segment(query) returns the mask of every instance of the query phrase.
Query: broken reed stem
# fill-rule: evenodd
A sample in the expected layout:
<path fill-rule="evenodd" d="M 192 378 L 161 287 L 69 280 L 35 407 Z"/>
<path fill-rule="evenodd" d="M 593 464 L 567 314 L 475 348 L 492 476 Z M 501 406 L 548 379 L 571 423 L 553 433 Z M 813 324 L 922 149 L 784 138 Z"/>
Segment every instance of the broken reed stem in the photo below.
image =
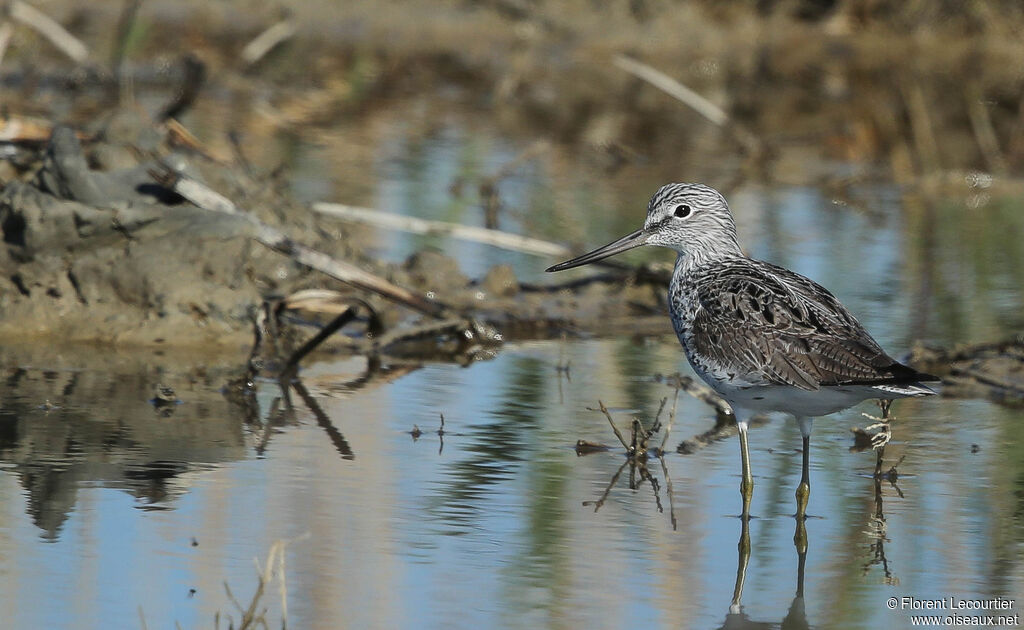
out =
<path fill-rule="evenodd" d="M 312 210 L 320 214 L 349 221 L 419 234 L 439 235 L 482 243 L 509 250 L 529 253 L 544 256 L 564 256 L 570 253 L 570 249 L 560 244 L 493 229 L 469 226 L 453 223 L 421 219 L 377 210 L 334 203 L 316 202 L 311 205 Z"/>
<path fill-rule="evenodd" d="M 308 533 L 292 539 L 278 539 L 270 547 L 265 565 L 261 567 L 258 559 L 254 559 L 258 582 L 256 590 L 247 608 L 243 608 L 233 594 L 228 583 L 224 582 L 225 590 L 230 601 L 238 610 L 242 617 L 236 630 L 248 630 L 258 625 L 267 626 L 266 618 L 267 608 L 259 609 L 259 605 L 267 587 L 276 578 L 279 582 L 279 591 L 281 599 L 281 630 L 287 630 L 287 595 L 285 565 L 285 549 L 289 544 L 309 537 Z M 219 623 L 219 611 L 216 623 Z"/>
<path fill-rule="evenodd" d="M 260 221 L 250 214 L 238 208 L 231 200 L 203 184 L 180 173 L 178 169 L 165 164 L 165 172 L 153 174 L 167 186 L 200 208 L 237 216 L 249 225 L 252 231 L 252 237 L 263 245 L 296 261 L 360 289 L 372 292 L 402 304 L 419 312 L 441 320 L 449 311 L 443 304 L 427 300 L 376 275 L 347 262 L 335 259 L 323 253 L 294 241 L 281 231 Z"/>
<path fill-rule="evenodd" d="M 293 37 L 297 31 L 297 25 L 293 19 L 284 19 L 274 24 L 265 30 L 247 44 L 240 53 L 240 57 L 244 66 L 248 67 L 255 64 L 272 50 L 285 41 Z"/>
<path fill-rule="evenodd" d="M 615 424 L 608 410 L 602 401 L 599 400 L 599 407 L 607 419 L 614 433 L 620 442 L 627 451 L 631 451 L 631 448 Z M 593 411 L 592 407 L 587 409 Z"/>
<path fill-rule="evenodd" d="M 729 129 L 737 142 L 750 154 L 760 154 L 762 145 L 753 134 L 731 121 L 729 115 L 722 109 L 695 91 L 670 76 L 651 66 L 624 55 L 617 55 L 613 61 L 614 65 L 632 75 L 645 81 L 683 103 L 716 126 Z"/>
<path fill-rule="evenodd" d="M 35 30 L 47 39 L 56 47 L 75 62 L 81 64 L 87 60 L 89 53 L 87 47 L 53 19 L 34 7 L 20 0 L 13 0 L 7 4 L 7 13 L 11 19 L 19 22 Z"/>

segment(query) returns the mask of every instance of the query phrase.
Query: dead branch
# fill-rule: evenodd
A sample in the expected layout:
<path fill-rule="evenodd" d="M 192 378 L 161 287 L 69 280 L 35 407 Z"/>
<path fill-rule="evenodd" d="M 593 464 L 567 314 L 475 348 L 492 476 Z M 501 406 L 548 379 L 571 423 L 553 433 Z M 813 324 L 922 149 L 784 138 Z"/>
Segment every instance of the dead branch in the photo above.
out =
<path fill-rule="evenodd" d="M 429 301 L 376 275 L 349 263 L 335 259 L 323 253 L 294 241 L 281 231 L 260 221 L 248 213 L 238 208 L 232 201 L 201 183 L 184 175 L 172 167 L 164 164 L 164 173 L 152 173 L 156 179 L 200 208 L 237 216 L 251 227 L 253 238 L 265 246 L 303 264 L 360 289 L 377 294 L 432 317 L 444 318 L 450 310 L 441 303 Z"/>
<path fill-rule="evenodd" d="M 6 7 L 6 11 L 10 18 L 31 28 L 41 34 L 66 55 L 75 62 L 80 64 L 87 60 L 89 53 L 87 47 L 54 20 L 36 8 L 20 0 L 11 0 Z"/>
<path fill-rule="evenodd" d="M 439 235 L 482 243 L 505 249 L 546 256 L 560 256 L 569 254 L 569 248 L 559 244 L 497 230 L 423 219 L 341 204 L 317 202 L 311 206 L 314 212 L 340 219 L 419 234 Z"/>
<path fill-rule="evenodd" d="M 730 119 L 729 115 L 719 107 L 695 91 L 673 78 L 649 65 L 643 63 L 624 55 L 617 55 L 613 61 L 616 66 L 634 76 L 647 82 L 678 100 L 715 125 L 730 130 L 735 140 L 750 154 L 757 155 L 761 153 L 761 144 L 753 134 Z"/>

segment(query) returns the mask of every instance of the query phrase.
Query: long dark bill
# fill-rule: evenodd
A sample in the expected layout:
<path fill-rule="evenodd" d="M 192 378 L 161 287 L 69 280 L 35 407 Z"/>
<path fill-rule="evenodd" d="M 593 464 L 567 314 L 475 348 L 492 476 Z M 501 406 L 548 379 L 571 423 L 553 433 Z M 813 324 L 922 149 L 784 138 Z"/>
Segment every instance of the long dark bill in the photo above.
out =
<path fill-rule="evenodd" d="M 592 263 L 640 246 L 646 244 L 647 234 L 643 229 L 637 231 L 604 246 L 570 260 L 557 264 L 546 269 L 547 272 L 554 272 L 581 266 Z"/>

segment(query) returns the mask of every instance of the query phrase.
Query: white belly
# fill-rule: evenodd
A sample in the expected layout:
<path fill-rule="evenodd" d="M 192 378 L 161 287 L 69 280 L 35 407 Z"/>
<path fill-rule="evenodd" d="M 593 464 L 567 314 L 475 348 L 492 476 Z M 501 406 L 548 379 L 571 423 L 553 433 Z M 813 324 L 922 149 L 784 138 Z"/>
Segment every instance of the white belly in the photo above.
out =
<path fill-rule="evenodd" d="M 819 417 L 840 411 L 856 405 L 865 400 L 895 397 L 891 394 L 870 386 L 824 387 L 814 392 L 786 386 L 755 386 L 753 387 L 731 387 L 715 388 L 733 408 L 739 407 L 754 413 L 775 412 L 784 412 L 799 417 Z"/>

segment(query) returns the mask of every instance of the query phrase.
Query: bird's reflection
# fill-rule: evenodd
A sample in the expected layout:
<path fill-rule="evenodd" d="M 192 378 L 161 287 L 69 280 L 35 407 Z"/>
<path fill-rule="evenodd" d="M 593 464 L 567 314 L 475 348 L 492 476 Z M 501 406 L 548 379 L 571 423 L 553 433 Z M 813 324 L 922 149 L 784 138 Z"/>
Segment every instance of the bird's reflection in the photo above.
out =
<path fill-rule="evenodd" d="M 738 544 L 738 558 L 735 583 L 732 598 L 724 621 L 720 628 L 727 629 L 743 629 L 752 630 L 757 629 L 778 628 L 798 630 L 811 628 L 806 616 L 804 598 L 804 587 L 805 567 L 808 544 L 805 519 L 796 519 L 796 527 L 793 539 L 797 555 L 797 581 L 795 594 L 785 617 L 779 623 L 753 620 L 743 611 L 742 598 L 751 553 L 750 534 L 750 517 L 741 517 L 742 528 Z"/>

